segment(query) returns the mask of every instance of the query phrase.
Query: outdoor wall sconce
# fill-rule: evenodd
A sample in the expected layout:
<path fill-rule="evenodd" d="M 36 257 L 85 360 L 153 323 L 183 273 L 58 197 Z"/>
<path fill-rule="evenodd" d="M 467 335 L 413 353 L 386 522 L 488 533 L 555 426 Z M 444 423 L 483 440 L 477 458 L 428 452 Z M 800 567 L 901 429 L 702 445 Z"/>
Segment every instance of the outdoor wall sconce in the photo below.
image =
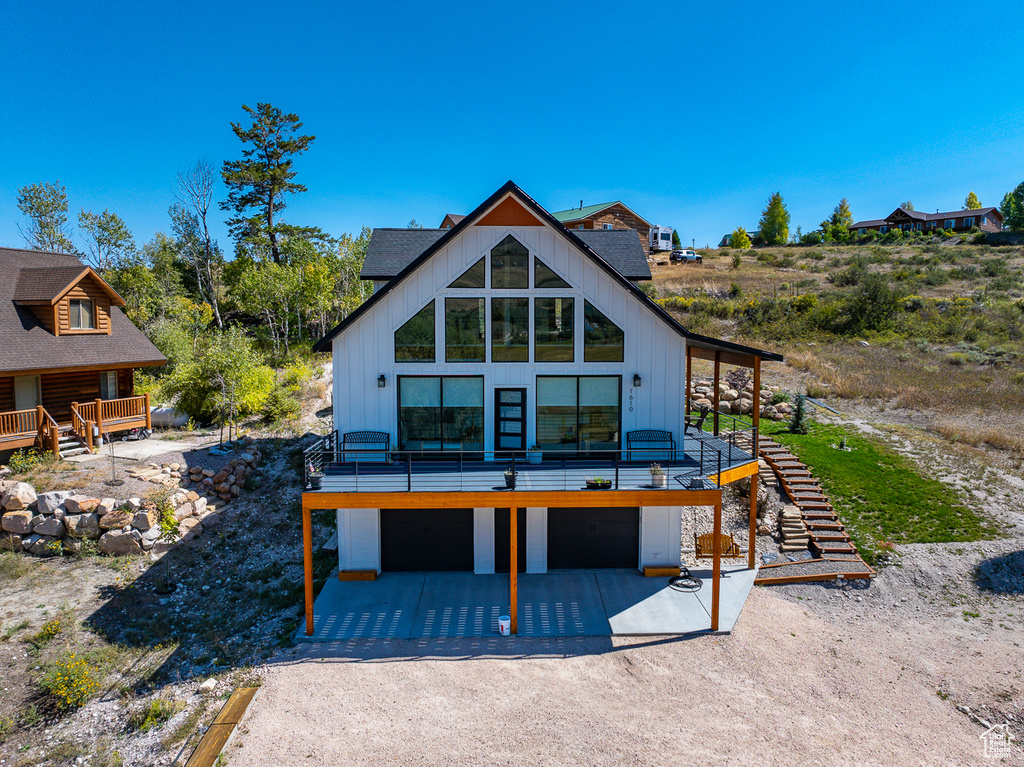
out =
<path fill-rule="evenodd" d="M 387 379 L 385 374 L 380 374 L 378 378 L 377 377 L 377 382 L 378 388 L 385 388 Z"/>
<path fill-rule="evenodd" d="M 637 372 L 633 376 L 633 387 L 640 388 L 642 384 L 641 376 Z"/>

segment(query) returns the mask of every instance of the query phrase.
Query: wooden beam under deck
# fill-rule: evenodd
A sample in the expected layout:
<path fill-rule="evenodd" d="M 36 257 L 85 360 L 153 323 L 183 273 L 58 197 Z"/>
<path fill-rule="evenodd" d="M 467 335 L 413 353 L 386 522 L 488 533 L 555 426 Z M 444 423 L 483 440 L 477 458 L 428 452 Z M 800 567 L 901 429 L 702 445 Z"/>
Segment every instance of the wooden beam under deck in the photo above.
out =
<path fill-rule="evenodd" d="M 759 361 L 760 357 L 735 352 L 725 351 L 716 351 L 705 349 L 687 344 L 687 350 L 689 355 L 696 358 L 714 362 L 717 356 L 719 363 L 724 364 L 750 368 L 754 368 Z"/>
<path fill-rule="evenodd" d="M 708 476 L 708 480 L 723 486 L 749 476 L 756 476 L 758 472 L 758 465 L 757 460 L 722 472 L 720 476 L 716 474 L 712 474 Z"/>
<path fill-rule="evenodd" d="M 304 512 L 316 509 L 361 508 L 447 508 L 568 507 L 572 508 L 599 505 L 604 507 L 661 506 L 713 506 L 721 501 L 721 489 L 691 490 L 682 489 L 652 490 L 635 489 L 629 490 L 531 491 L 503 490 L 497 491 L 437 492 L 338 492 L 316 491 L 302 493 L 302 507 Z M 756 462 L 737 469 L 751 467 L 756 474 L 757 466 Z"/>

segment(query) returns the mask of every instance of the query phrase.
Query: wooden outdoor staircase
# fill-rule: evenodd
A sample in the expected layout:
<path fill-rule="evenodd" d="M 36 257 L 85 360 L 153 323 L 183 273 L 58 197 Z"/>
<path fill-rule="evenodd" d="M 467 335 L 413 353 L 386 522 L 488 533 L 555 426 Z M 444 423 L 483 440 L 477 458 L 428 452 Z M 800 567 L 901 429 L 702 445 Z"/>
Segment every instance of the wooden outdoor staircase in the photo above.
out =
<path fill-rule="evenodd" d="M 14 450 L 22 448 L 31 448 L 56 454 L 62 458 L 92 451 L 94 432 L 103 435 L 134 428 L 151 429 L 150 402 L 146 395 L 84 403 L 72 402 L 70 423 L 59 424 L 42 405 L 30 409 L 0 413 L 0 450 Z"/>
<path fill-rule="evenodd" d="M 876 572 L 863 561 L 835 510 L 809 468 L 786 448 L 767 437 L 760 436 L 758 447 L 758 455 L 777 477 L 781 488 L 799 511 L 801 521 L 807 532 L 808 546 L 815 558 L 808 560 L 762 565 L 754 585 L 765 585 L 823 580 L 873 578 Z M 752 447 L 748 438 L 742 449 L 751 451 Z"/>

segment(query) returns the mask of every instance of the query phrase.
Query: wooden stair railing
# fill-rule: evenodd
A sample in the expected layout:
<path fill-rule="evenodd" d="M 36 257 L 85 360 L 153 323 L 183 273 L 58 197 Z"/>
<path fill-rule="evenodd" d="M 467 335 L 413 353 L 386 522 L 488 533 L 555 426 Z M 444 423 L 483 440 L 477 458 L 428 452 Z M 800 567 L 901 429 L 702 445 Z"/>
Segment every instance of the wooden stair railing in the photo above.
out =
<path fill-rule="evenodd" d="M 42 405 L 38 405 L 36 409 L 38 426 L 38 441 L 40 449 L 51 451 L 54 455 L 59 456 L 59 426 L 55 420 L 49 415 Z"/>
<path fill-rule="evenodd" d="M 84 418 L 79 410 L 79 406 L 77 402 L 73 402 L 71 407 L 72 419 L 72 431 L 78 438 L 86 444 L 91 452 L 93 449 L 93 422 Z"/>

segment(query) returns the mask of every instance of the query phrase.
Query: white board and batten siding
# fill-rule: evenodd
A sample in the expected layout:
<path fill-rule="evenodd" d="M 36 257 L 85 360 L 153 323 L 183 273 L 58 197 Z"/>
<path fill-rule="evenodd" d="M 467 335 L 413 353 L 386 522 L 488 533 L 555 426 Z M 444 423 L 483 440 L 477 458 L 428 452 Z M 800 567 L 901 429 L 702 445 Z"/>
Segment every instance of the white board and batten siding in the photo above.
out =
<path fill-rule="evenodd" d="M 667 567 L 678 566 L 681 562 L 681 535 L 682 507 L 677 506 L 663 507 L 646 506 L 641 508 L 640 531 L 640 569 L 646 566 Z"/>
<path fill-rule="evenodd" d="M 397 445 L 398 427 L 397 377 L 403 375 L 484 375 L 485 450 L 493 450 L 493 390 L 500 386 L 527 388 L 527 440 L 531 445 L 535 440 L 535 380 L 537 375 L 618 375 L 622 377 L 622 446 L 625 450 L 625 434 L 631 430 L 655 428 L 672 431 L 680 450 L 684 437 L 685 340 L 604 271 L 550 227 L 470 227 L 431 258 L 333 340 L 334 380 L 334 422 L 339 432 L 371 430 L 390 432 L 393 447 Z M 574 297 L 576 349 L 573 363 L 444 363 L 444 300 L 445 296 Z M 490 290 L 449 290 L 447 286 L 482 257 L 489 257 L 490 249 L 510 233 L 571 285 L 572 289 Z M 435 300 L 437 363 L 395 363 L 393 332 L 431 301 Z M 624 363 L 583 362 L 583 299 L 587 300 L 625 331 Z M 636 372 L 642 377 L 642 386 L 636 389 L 631 382 Z M 383 373 L 388 379 L 385 388 L 378 388 L 377 379 Z M 490 319 L 487 315 L 486 341 L 490 340 Z"/>
<path fill-rule="evenodd" d="M 380 517 L 378 509 L 337 509 L 338 546 L 339 570 L 375 570 L 380 573 Z"/>

